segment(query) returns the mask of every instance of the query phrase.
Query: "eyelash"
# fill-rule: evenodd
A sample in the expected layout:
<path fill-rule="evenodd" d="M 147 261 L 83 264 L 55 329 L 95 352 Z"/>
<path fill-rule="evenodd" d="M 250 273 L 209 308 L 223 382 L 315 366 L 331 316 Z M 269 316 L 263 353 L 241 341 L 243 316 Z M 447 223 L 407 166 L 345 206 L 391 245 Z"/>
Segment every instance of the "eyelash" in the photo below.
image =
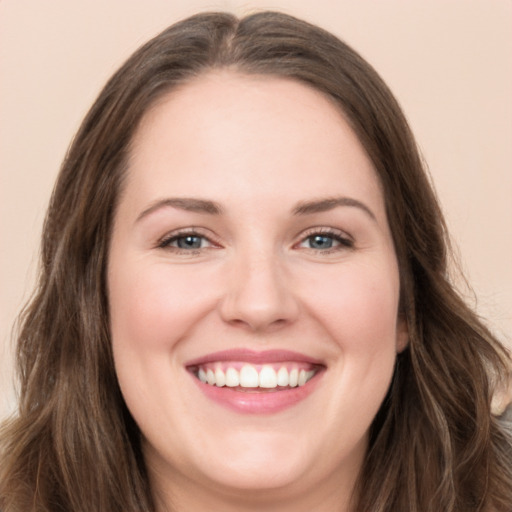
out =
<path fill-rule="evenodd" d="M 210 237 L 206 235 L 196 228 L 188 228 L 168 235 L 158 241 L 157 248 L 169 250 L 178 254 L 196 255 L 205 249 L 215 248 L 221 246 Z M 299 246 L 308 240 L 312 239 L 316 236 L 330 238 L 339 244 L 339 245 L 326 249 L 304 248 L 319 254 L 326 255 L 340 251 L 354 248 L 354 241 L 350 236 L 332 228 L 312 228 L 304 233 L 299 243 L 294 245 L 294 247 Z M 210 244 L 208 247 L 190 248 L 186 249 L 177 247 L 170 244 L 186 237 L 199 238 L 205 240 Z"/>
<path fill-rule="evenodd" d="M 178 254 L 183 254 L 194 255 L 205 249 L 205 247 L 190 249 L 185 249 L 170 245 L 174 242 L 189 237 L 199 238 L 207 241 L 211 244 L 208 248 L 218 246 L 211 238 L 211 236 L 207 236 L 198 229 L 196 228 L 186 228 L 186 229 L 167 235 L 159 241 L 157 247 L 161 249 L 170 250 Z"/>
<path fill-rule="evenodd" d="M 349 235 L 337 230 L 330 228 L 312 228 L 304 233 L 299 244 L 301 244 L 317 236 L 334 239 L 334 241 L 340 243 L 337 246 L 325 249 L 306 248 L 309 250 L 322 255 L 327 255 L 341 251 L 354 248 L 354 240 Z"/>

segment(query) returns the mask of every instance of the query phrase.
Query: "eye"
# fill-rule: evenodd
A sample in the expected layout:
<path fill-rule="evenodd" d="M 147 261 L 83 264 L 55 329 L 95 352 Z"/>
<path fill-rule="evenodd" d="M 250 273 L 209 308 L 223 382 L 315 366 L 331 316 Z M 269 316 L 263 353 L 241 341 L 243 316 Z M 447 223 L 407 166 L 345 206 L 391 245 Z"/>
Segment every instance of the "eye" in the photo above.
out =
<path fill-rule="evenodd" d="M 205 244 L 208 244 L 208 241 L 204 237 L 195 235 L 186 235 L 184 236 L 180 236 L 175 238 L 169 245 L 175 246 L 181 249 L 198 249 L 203 248 Z"/>
<path fill-rule="evenodd" d="M 318 231 L 317 231 L 307 235 L 299 244 L 299 247 L 313 250 L 319 252 L 329 253 L 335 251 L 353 247 L 354 243 L 352 239 L 340 232 L 330 230 L 326 231 Z"/>
<path fill-rule="evenodd" d="M 160 241 L 158 245 L 159 248 L 174 250 L 178 252 L 191 252 L 200 250 L 211 247 L 214 245 L 205 235 L 191 231 L 189 232 L 182 232 L 169 235 Z"/>
<path fill-rule="evenodd" d="M 305 242 L 308 244 L 309 248 L 320 250 L 325 249 L 329 249 L 340 243 L 331 236 L 321 235 L 314 235 L 308 237 Z"/>

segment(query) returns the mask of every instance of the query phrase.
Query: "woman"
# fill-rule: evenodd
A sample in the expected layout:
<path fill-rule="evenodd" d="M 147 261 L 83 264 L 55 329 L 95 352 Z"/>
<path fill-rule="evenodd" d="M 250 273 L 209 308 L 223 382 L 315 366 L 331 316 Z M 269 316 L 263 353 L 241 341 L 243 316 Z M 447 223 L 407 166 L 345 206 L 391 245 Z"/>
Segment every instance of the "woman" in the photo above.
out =
<path fill-rule="evenodd" d="M 70 149 L 59 176 L 45 224 L 41 275 L 37 293 L 24 314 L 18 349 L 21 390 L 19 416 L 3 427 L 0 502 L 3 512 L 26 510 L 107 511 L 173 510 L 507 511 L 512 501 L 512 456 L 509 438 L 489 410 L 493 390 L 506 379 L 508 355 L 456 293 L 447 278 L 447 241 L 441 213 L 424 171 L 413 138 L 398 105 L 375 71 L 345 44 L 314 26 L 278 13 L 260 13 L 239 20 L 228 14 L 203 14 L 174 25 L 136 52 L 108 83 L 85 120 Z"/>

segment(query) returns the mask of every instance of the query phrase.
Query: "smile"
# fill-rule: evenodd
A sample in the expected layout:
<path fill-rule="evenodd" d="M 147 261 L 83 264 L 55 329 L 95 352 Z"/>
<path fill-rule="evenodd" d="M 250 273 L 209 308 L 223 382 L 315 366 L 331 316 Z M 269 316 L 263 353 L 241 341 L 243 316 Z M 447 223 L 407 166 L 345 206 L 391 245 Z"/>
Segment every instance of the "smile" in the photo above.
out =
<path fill-rule="evenodd" d="M 265 389 L 292 388 L 305 385 L 317 373 L 318 369 L 314 368 L 310 365 L 304 365 L 307 367 L 300 367 L 295 363 L 286 363 L 275 365 L 266 364 L 264 365 L 256 365 L 239 362 L 233 362 L 225 363 L 217 362 L 217 363 L 199 366 L 196 375 L 198 379 L 202 382 L 212 386 L 222 387 L 254 389 Z"/>
<path fill-rule="evenodd" d="M 303 355 L 287 351 L 274 351 L 256 352 L 236 349 L 217 353 L 189 362 L 186 367 L 204 396 L 216 403 L 241 413 L 275 413 L 297 404 L 313 392 L 321 374 L 326 367 L 321 362 Z"/>

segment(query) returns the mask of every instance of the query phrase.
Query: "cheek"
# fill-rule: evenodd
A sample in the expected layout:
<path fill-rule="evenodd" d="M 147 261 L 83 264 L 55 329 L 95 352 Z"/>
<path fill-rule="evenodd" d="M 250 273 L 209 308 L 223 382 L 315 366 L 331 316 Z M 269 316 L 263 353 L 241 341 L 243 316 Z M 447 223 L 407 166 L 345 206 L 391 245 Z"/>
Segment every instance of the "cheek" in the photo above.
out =
<path fill-rule="evenodd" d="M 329 330 L 331 338 L 341 353 L 338 370 L 340 376 L 339 387 L 335 393 L 334 402 L 342 405 L 352 413 L 354 422 L 367 428 L 373 419 L 387 392 L 392 378 L 397 352 L 397 323 L 399 292 L 398 272 L 394 275 L 390 270 L 394 266 L 387 266 L 387 272 L 378 271 L 375 267 L 360 267 L 344 274 L 343 279 L 338 286 L 332 286 L 329 291 L 332 300 L 324 302 L 325 320 L 324 324 Z M 336 408 L 333 412 L 333 421 L 338 421 Z"/>
<path fill-rule="evenodd" d="M 341 345 L 344 351 L 349 350 L 370 356 L 383 350 L 389 350 L 391 345 L 394 351 L 396 340 L 396 330 L 399 294 L 398 272 L 393 265 L 379 267 L 372 265 L 347 265 L 342 271 L 336 270 L 329 276 L 324 276 L 323 285 L 309 286 L 312 291 L 308 302 L 310 308 L 328 331 L 331 338 Z"/>
<path fill-rule="evenodd" d="M 184 391 L 178 387 L 175 393 L 167 393 L 176 385 L 176 377 L 182 370 L 176 347 L 190 336 L 211 302 L 211 292 L 200 293 L 199 285 L 207 276 L 180 268 L 174 268 L 164 262 L 144 262 L 127 259 L 109 273 L 109 288 L 110 320 L 114 360 L 118 381 L 127 405 L 142 431 L 151 432 L 155 424 L 148 419 L 158 415 L 166 425 L 173 425 L 175 419 L 171 412 L 179 409 L 179 400 Z"/>
<path fill-rule="evenodd" d="M 345 384 L 358 391 L 360 398 L 364 396 L 368 404 L 375 401 L 374 405 L 377 406 L 386 393 L 394 367 L 396 356 L 396 340 L 397 298 L 392 287 L 385 281 L 360 280 L 354 277 L 346 280 L 346 289 L 339 293 L 337 302 L 330 307 L 328 325 L 333 339 L 342 353 L 342 378 Z"/>
<path fill-rule="evenodd" d="M 382 265 L 370 264 L 355 264 L 336 269 L 331 276 L 325 276 L 323 290 L 319 293 L 320 287 L 313 287 L 315 293 L 310 294 L 309 309 L 311 313 L 322 326 L 333 349 L 338 355 L 332 369 L 338 376 L 336 385 L 333 389 L 332 400 L 328 415 L 336 425 L 345 414 L 340 414 L 340 408 L 345 411 L 350 411 L 354 424 L 366 428 L 372 420 L 384 398 L 392 378 L 397 353 L 397 323 L 399 292 L 398 271 L 395 266 L 385 261 Z"/>
<path fill-rule="evenodd" d="M 141 351 L 149 351 L 168 348 L 178 341 L 193 325 L 195 321 L 207 307 L 209 295 L 205 289 L 201 289 L 201 282 L 208 282 L 206 277 L 179 269 L 172 269 L 164 264 L 152 264 L 140 270 L 135 268 L 119 269 L 111 273 L 109 292 L 112 334 L 114 345 L 131 345 Z"/>

